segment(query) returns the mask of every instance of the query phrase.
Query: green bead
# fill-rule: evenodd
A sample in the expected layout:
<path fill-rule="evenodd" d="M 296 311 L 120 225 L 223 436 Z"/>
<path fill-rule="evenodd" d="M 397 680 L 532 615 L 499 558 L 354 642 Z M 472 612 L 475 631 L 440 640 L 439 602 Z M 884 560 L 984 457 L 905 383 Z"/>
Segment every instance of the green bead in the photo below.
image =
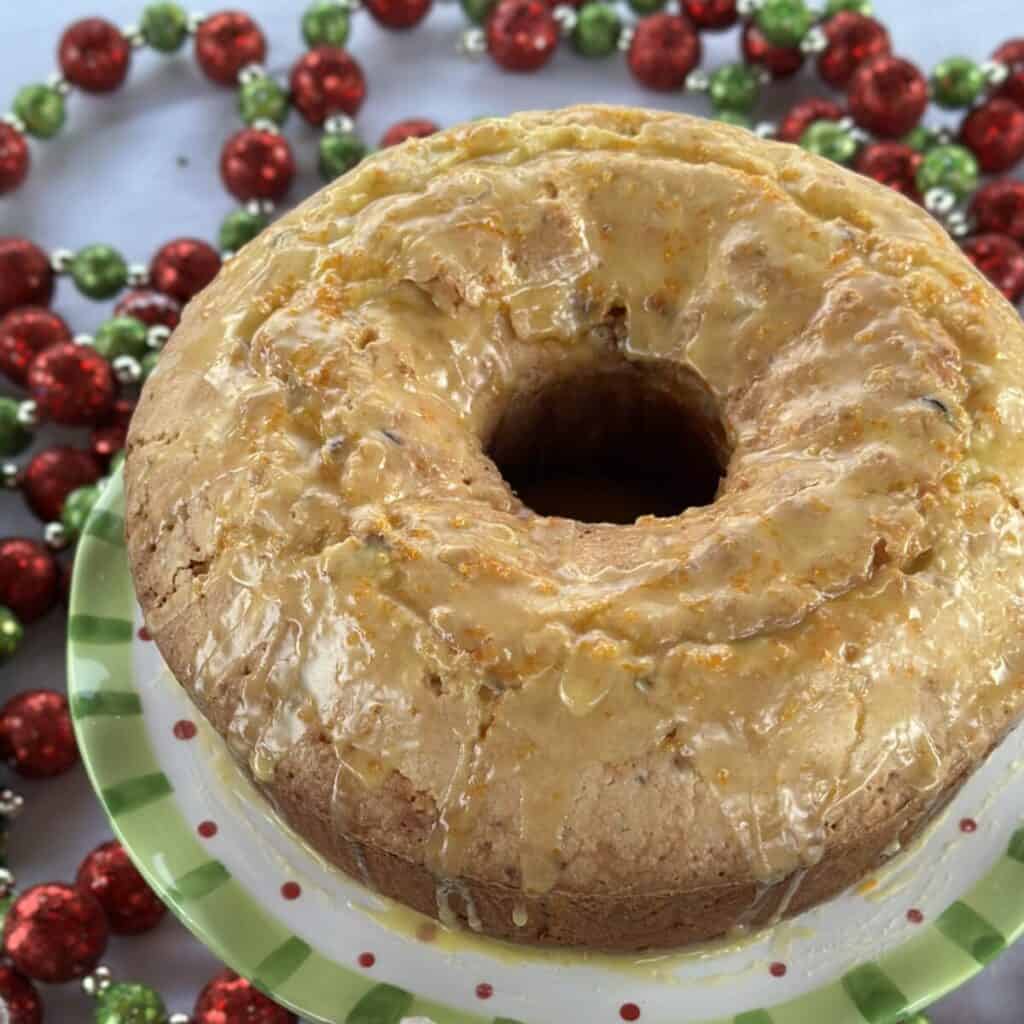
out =
<path fill-rule="evenodd" d="M 222 222 L 219 233 L 218 240 L 221 251 L 236 252 L 255 237 L 266 227 L 268 220 L 267 216 L 244 209 L 239 209 L 228 214 Z"/>
<path fill-rule="evenodd" d="M 316 0 L 304 13 L 301 20 L 301 32 L 307 46 L 327 45 L 343 47 L 348 40 L 350 29 L 349 11 L 335 0 Z"/>
<path fill-rule="evenodd" d="M 858 148 L 858 143 L 850 131 L 836 122 L 828 120 L 820 120 L 812 123 L 804 132 L 799 141 L 800 145 L 810 152 L 827 158 L 841 164 L 847 164 L 853 160 Z"/>
<path fill-rule="evenodd" d="M 164 1002 L 158 993 L 147 985 L 134 983 L 115 983 L 110 985 L 99 994 L 95 1010 L 95 1024 L 165 1024 L 167 1017 L 167 1012 Z"/>
<path fill-rule="evenodd" d="M 155 351 L 150 351 L 141 359 L 140 364 L 142 374 L 141 379 L 143 381 L 147 380 L 155 368 L 159 357 L 159 352 Z"/>
<path fill-rule="evenodd" d="M 94 244 L 85 247 L 76 253 L 71 264 L 71 275 L 78 289 L 85 295 L 94 299 L 106 299 L 114 296 L 126 284 L 128 269 L 123 257 L 112 247 L 101 244 Z"/>
<path fill-rule="evenodd" d="M 25 125 L 25 129 L 28 134 L 38 138 L 50 138 L 57 134 L 63 125 L 65 117 L 64 99 L 56 89 L 47 85 L 37 84 L 24 87 L 16 94 L 12 110 Z"/>
<path fill-rule="evenodd" d="M 923 125 L 917 125 L 900 140 L 906 145 L 922 153 L 926 152 L 938 144 L 939 137 L 938 132 Z"/>
<path fill-rule="evenodd" d="M 120 470 L 124 462 L 125 456 L 125 451 L 121 449 L 113 455 L 109 463 L 108 470 L 108 475 L 112 477 Z M 142 361 L 143 365 L 149 357 L 148 354 Z M 149 353 L 154 356 L 158 353 Z"/>
<path fill-rule="evenodd" d="M 147 350 L 147 326 L 141 321 L 129 316 L 119 316 L 108 320 L 99 327 L 94 336 L 93 347 L 104 358 L 111 362 L 120 355 L 129 355 L 139 360 Z"/>
<path fill-rule="evenodd" d="M 61 514 L 61 521 L 64 527 L 68 539 L 73 541 L 78 538 L 100 494 L 100 488 L 94 484 L 89 484 L 71 491 L 65 498 Z"/>
<path fill-rule="evenodd" d="M 724 109 L 716 112 L 715 116 L 718 121 L 740 127 L 749 129 L 751 126 L 749 115 L 737 110 Z"/>
<path fill-rule="evenodd" d="M 945 108 L 952 109 L 969 106 L 979 97 L 986 87 L 986 78 L 979 65 L 969 58 L 954 56 L 941 61 L 935 68 L 931 78 L 931 86 L 935 102 Z"/>
<path fill-rule="evenodd" d="M 483 24 L 487 19 L 492 10 L 496 6 L 497 0 L 460 0 L 463 11 L 466 17 L 472 22 L 476 24 Z"/>
<path fill-rule="evenodd" d="M 239 111 L 242 119 L 248 126 L 261 119 L 268 120 L 278 125 L 283 124 L 289 111 L 289 98 L 285 90 L 271 77 L 259 76 L 246 82 L 239 88 Z"/>
<path fill-rule="evenodd" d="M 709 80 L 709 96 L 718 115 L 725 111 L 748 113 L 756 105 L 760 92 L 760 85 L 755 71 L 746 65 L 737 63 L 722 66 L 712 73 Z"/>
<path fill-rule="evenodd" d="M 16 653 L 25 632 L 20 622 L 7 607 L 0 605 L 0 661 L 12 656 Z"/>
<path fill-rule="evenodd" d="M 0 927 L 1 929 L 6 919 L 6 916 L 14 902 L 16 897 L 14 893 L 9 894 L 11 895 L 0 897 Z"/>
<path fill-rule="evenodd" d="M 979 166 L 975 157 L 969 150 L 962 146 L 954 144 L 936 146 L 926 153 L 917 172 L 916 183 L 922 195 L 935 188 L 947 189 L 961 200 L 978 186 Z"/>
<path fill-rule="evenodd" d="M 318 164 L 321 177 L 326 181 L 330 181 L 343 174 L 359 163 L 366 155 L 367 149 L 364 143 L 356 135 L 349 133 L 327 133 L 321 137 L 319 148 L 319 159 Z"/>
<path fill-rule="evenodd" d="M 571 37 L 572 44 L 577 53 L 587 57 L 603 57 L 615 52 L 622 26 L 620 16 L 611 4 L 600 2 L 589 2 L 579 10 L 577 21 Z"/>
<path fill-rule="evenodd" d="M 638 15 L 643 16 L 658 12 L 666 6 L 668 0 L 629 0 L 629 6 Z"/>
<path fill-rule="evenodd" d="M 186 11 L 176 3 L 153 3 L 144 8 L 140 25 L 142 35 L 147 45 L 161 53 L 174 53 L 182 47 L 188 36 L 188 17 Z"/>
<path fill-rule="evenodd" d="M 781 47 L 795 47 L 814 23 L 814 16 L 803 0 L 764 0 L 763 5 L 756 10 L 755 19 L 757 26 L 769 42 Z"/>
<path fill-rule="evenodd" d="M 19 402 L 15 399 L 8 397 L 0 397 L 0 456 L 14 456 L 25 450 L 31 441 L 31 435 L 18 419 Z"/>
<path fill-rule="evenodd" d="M 873 15 L 873 5 L 871 0 L 828 0 L 825 7 L 825 14 L 826 18 L 841 12 L 847 11 L 869 16 Z"/>

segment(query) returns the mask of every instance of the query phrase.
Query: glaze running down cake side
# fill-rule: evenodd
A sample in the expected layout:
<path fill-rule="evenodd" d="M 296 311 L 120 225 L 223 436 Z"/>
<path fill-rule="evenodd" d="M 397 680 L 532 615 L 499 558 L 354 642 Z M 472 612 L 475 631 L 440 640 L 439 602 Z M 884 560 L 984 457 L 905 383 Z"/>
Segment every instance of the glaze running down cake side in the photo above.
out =
<path fill-rule="evenodd" d="M 147 624 L 168 664 L 260 790 L 303 837 L 352 877 L 423 912 L 514 941 L 625 950 L 680 945 L 797 912 L 847 887 L 920 829 L 1019 718 L 1024 704 L 1024 531 L 1020 507 L 1024 437 L 1024 325 L 929 217 L 900 195 L 806 153 L 726 125 L 648 110 L 582 107 L 475 122 L 379 153 L 278 221 L 237 255 L 186 311 L 132 419 L 126 466 L 129 557 Z M 607 421 L 644 424 L 670 405 L 688 422 L 657 455 L 686 475 L 699 437 L 723 473 L 711 503 L 621 524 L 537 515 L 518 498 L 497 467 L 537 455 L 525 445 L 601 446 Z"/>

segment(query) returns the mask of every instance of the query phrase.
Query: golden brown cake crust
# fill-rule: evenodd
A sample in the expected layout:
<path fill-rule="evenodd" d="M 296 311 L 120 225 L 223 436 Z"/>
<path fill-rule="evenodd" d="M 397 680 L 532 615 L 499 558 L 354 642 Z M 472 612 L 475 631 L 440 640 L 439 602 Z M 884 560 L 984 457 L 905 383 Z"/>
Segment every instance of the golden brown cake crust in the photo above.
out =
<path fill-rule="evenodd" d="M 1018 719 L 1022 708 L 1021 462 L 1024 457 L 1024 326 L 931 219 L 900 196 L 790 146 L 761 142 L 741 130 L 665 112 L 584 107 L 474 123 L 378 154 L 265 231 L 189 307 L 143 394 L 130 431 L 126 469 L 128 549 L 145 618 L 168 664 L 260 788 L 298 832 L 349 874 L 412 906 L 512 940 L 623 949 L 681 944 L 806 907 L 844 888 L 917 831 Z M 638 387 L 685 407 L 727 469 L 713 504 L 624 526 L 536 516 L 515 497 L 486 453 L 512 458 L 524 409 L 544 412 L 544 388 L 561 383 L 549 430 L 579 436 L 591 413 L 570 398 L 581 380 L 613 411 Z"/>

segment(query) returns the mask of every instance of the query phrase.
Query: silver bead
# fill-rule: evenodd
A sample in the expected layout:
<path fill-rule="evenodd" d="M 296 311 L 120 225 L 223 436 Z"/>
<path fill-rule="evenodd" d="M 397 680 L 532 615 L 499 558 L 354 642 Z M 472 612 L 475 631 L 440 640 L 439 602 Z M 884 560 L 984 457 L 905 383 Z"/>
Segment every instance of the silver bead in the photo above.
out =
<path fill-rule="evenodd" d="M 0 464 L 0 483 L 5 489 L 14 490 L 18 488 L 18 482 L 19 472 L 17 464 L 7 461 Z"/>
<path fill-rule="evenodd" d="M 575 8 L 567 4 L 557 4 L 552 11 L 552 15 L 559 25 L 561 34 L 566 35 L 571 34 L 576 25 L 578 18 Z"/>
<path fill-rule="evenodd" d="M 760 85 L 763 87 L 769 85 L 774 80 L 770 72 L 766 67 L 760 65 L 756 65 L 752 69 L 755 77 Z"/>
<path fill-rule="evenodd" d="M 26 130 L 26 125 L 17 115 L 12 112 L 7 112 L 0 119 L 3 123 L 8 125 L 20 134 L 25 134 Z"/>
<path fill-rule="evenodd" d="M 326 119 L 323 126 L 324 131 L 328 134 L 351 134 L 355 128 L 355 123 L 353 119 L 347 115 L 343 114 L 333 114 Z"/>
<path fill-rule="evenodd" d="M 705 70 L 697 69 L 692 71 L 686 76 L 685 83 L 685 90 L 692 92 L 707 92 L 710 85 L 709 76 Z"/>
<path fill-rule="evenodd" d="M 617 49 L 621 52 L 628 52 L 631 48 L 636 28 L 632 25 L 624 25 L 619 35 L 617 42 Z"/>
<path fill-rule="evenodd" d="M 207 18 L 204 13 L 194 12 L 188 15 L 186 26 L 187 35 L 194 36 L 203 22 Z"/>
<path fill-rule="evenodd" d="M 139 361 L 130 355 L 122 355 L 115 358 L 111 364 L 115 375 L 119 382 L 126 384 L 136 383 L 141 379 L 142 371 Z"/>
<path fill-rule="evenodd" d="M 146 343 L 148 348 L 155 351 L 159 351 L 165 345 L 171 334 L 171 330 L 168 326 L 158 324 L 149 327 L 147 331 Z"/>
<path fill-rule="evenodd" d="M 934 215 L 941 218 L 948 216 L 956 206 L 956 197 L 953 192 L 947 189 L 936 187 L 927 191 L 924 197 L 925 208 Z"/>
<path fill-rule="evenodd" d="M 60 550 L 66 547 L 69 542 L 65 529 L 62 523 L 58 521 L 53 521 L 46 524 L 44 528 L 44 540 L 47 545 L 55 550 Z"/>
<path fill-rule="evenodd" d="M 133 288 L 144 287 L 149 284 L 149 270 L 146 265 L 139 263 L 131 263 L 128 268 L 127 279 L 128 285 Z"/>
<path fill-rule="evenodd" d="M 457 51 L 462 55 L 473 58 L 479 57 L 486 52 L 487 48 L 486 38 L 483 29 L 476 27 L 464 30 L 460 35 L 457 42 Z"/>
<path fill-rule="evenodd" d="M 1010 70 L 1008 65 L 1002 62 L 993 60 L 989 60 L 981 63 L 980 69 L 985 79 L 990 86 L 997 87 L 1001 85 L 1005 82 L 1009 75 Z"/>
<path fill-rule="evenodd" d="M 736 8 L 739 15 L 744 18 L 753 16 L 762 5 L 763 0 L 737 0 Z"/>
<path fill-rule="evenodd" d="M 16 882 L 13 874 L 8 868 L 0 867 L 0 898 L 4 898 L 8 896 L 13 892 Z"/>
<path fill-rule="evenodd" d="M 257 118 L 251 124 L 252 128 L 259 131 L 272 134 L 280 134 L 280 126 L 275 122 L 266 118 Z"/>
<path fill-rule="evenodd" d="M 221 263 L 226 264 L 234 258 L 236 254 L 234 250 L 221 250 L 220 253 Z"/>
<path fill-rule="evenodd" d="M 957 239 L 962 239 L 968 237 L 973 231 L 975 227 L 971 217 L 963 210 L 954 210 L 947 217 L 945 223 L 946 228 L 950 235 Z"/>
<path fill-rule="evenodd" d="M 187 1013 L 179 1012 L 174 1012 L 168 1019 L 168 1024 L 191 1024 L 191 1018 Z"/>
<path fill-rule="evenodd" d="M 82 979 L 81 986 L 84 993 L 89 996 L 96 997 L 108 988 L 111 983 L 111 972 L 106 966 L 100 965 L 93 972 Z"/>
<path fill-rule="evenodd" d="M 71 265 L 74 259 L 74 253 L 70 250 L 65 248 L 61 248 L 53 251 L 50 256 L 50 262 L 51 268 L 56 275 L 63 275 L 69 273 Z"/>
<path fill-rule="evenodd" d="M 15 818 L 22 810 L 24 806 L 24 799 L 22 795 L 8 788 L 5 788 L 0 791 L 0 817 L 11 819 Z"/>
<path fill-rule="evenodd" d="M 71 91 L 71 84 L 63 75 L 58 72 L 53 72 L 47 79 L 46 84 L 51 88 L 58 92 L 62 97 L 66 97 Z"/>
<path fill-rule="evenodd" d="M 937 130 L 935 136 L 935 145 L 950 145 L 955 141 L 952 132 L 947 128 L 944 127 Z"/>
<path fill-rule="evenodd" d="M 29 399 L 19 402 L 17 413 L 17 421 L 22 426 L 30 429 L 36 427 L 38 423 L 38 410 L 36 401 Z"/>
<path fill-rule="evenodd" d="M 361 0 L 340 0 L 339 6 L 351 13 L 353 13 L 361 9 L 362 5 Z"/>
<path fill-rule="evenodd" d="M 78 333 L 73 338 L 73 343 L 80 346 L 87 347 L 93 346 L 94 342 L 94 337 L 87 333 Z"/>
<path fill-rule="evenodd" d="M 146 44 L 145 38 L 139 26 L 132 24 L 121 29 L 122 34 L 133 49 L 142 49 Z"/>
<path fill-rule="evenodd" d="M 775 138 L 777 131 L 777 125 L 769 121 L 761 121 L 754 126 L 753 131 L 756 136 L 763 139 L 770 139 Z"/>
<path fill-rule="evenodd" d="M 800 50 L 805 54 L 811 55 L 820 53 L 825 50 L 828 45 L 828 39 L 823 29 L 818 25 L 811 28 L 802 38 L 799 45 Z"/>
<path fill-rule="evenodd" d="M 871 141 L 870 135 L 864 130 L 857 126 L 855 126 L 849 129 L 849 135 L 859 146 L 863 146 L 867 144 Z"/>
<path fill-rule="evenodd" d="M 856 122 L 848 115 L 837 120 L 836 125 L 846 132 L 850 132 L 854 130 L 856 126 Z"/>
<path fill-rule="evenodd" d="M 268 199 L 251 199 L 245 203 L 245 208 L 248 213 L 267 216 L 272 215 L 275 211 L 276 207 L 272 200 Z"/>
<path fill-rule="evenodd" d="M 238 80 L 239 84 L 247 84 L 258 79 L 266 77 L 267 71 L 261 64 L 253 62 L 243 67 L 238 74 Z"/>

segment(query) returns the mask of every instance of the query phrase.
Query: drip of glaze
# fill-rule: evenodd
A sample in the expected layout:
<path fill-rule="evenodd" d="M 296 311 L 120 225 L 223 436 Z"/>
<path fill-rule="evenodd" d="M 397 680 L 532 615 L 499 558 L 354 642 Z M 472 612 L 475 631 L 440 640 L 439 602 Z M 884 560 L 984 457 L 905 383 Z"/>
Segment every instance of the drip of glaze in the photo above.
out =
<path fill-rule="evenodd" d="M 525 901 L 517 900 L 513 907 L 512 916 L 513 924 L 518 928 L 522 928 L 527 925 L 529 920 Z"/>
<path fill-rule="evenodd" d="M 362 845 L 359 841 L 350 838 L 349 843 L 350 849 L 361 880 L 368 888 L 374 888 L 374 886 Z"/>
<path fill-rule="evenodd" d="M 768 922 L 768 926 L 775 926 L 787 912 L 809 870 L 804 867 L 793 872 L 787 881 L 785 889 L 779 903 Z"/>
<path fill-rule="evenodd" d="M 437 916 L 443 925 L 450 928 L 458 927 L 458 919 L 450 904 L 450 897 L 453 890 L 452 883 L 447 880 L 439 880 L 435 886 L 435 894 L 437 910 Z"/>

